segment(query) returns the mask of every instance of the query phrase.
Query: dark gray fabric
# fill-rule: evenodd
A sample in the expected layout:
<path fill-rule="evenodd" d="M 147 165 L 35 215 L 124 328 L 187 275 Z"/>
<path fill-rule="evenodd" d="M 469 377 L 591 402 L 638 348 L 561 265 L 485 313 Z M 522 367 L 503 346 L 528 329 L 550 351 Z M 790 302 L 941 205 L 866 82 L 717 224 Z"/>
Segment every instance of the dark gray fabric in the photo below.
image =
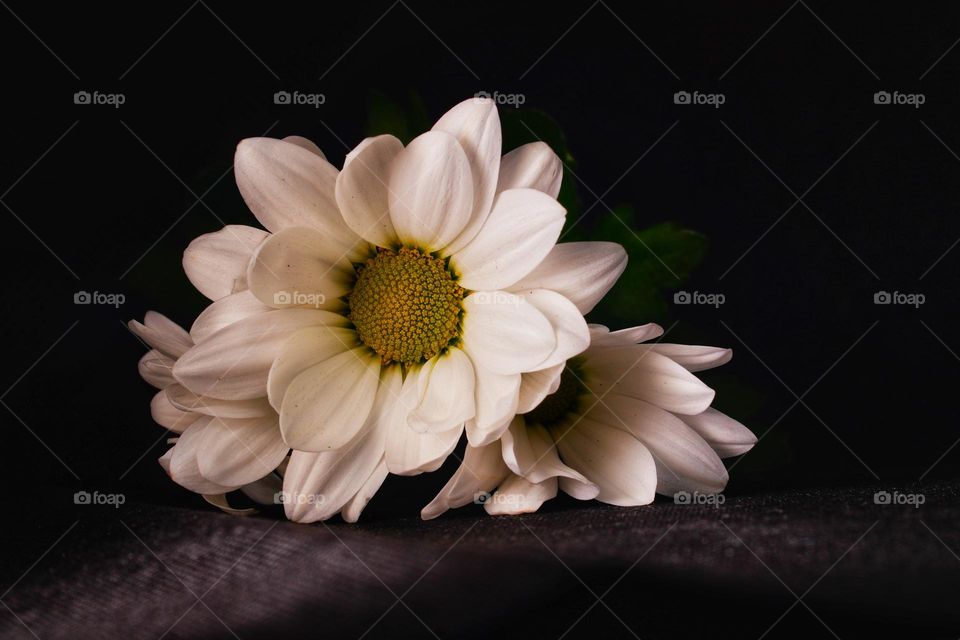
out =
<path fill-rule="evenodd" d="M 375 516 L 357 526 L 338 522 L 305 526 L 288 523 L 269 514 L 236 518 L 203 508 L 186 509 L 140 504 L 120 508 L 78 507 L 74 513 L 35 513 L 7 531 L 15 555 L 6 558 L 0 627 L 3 637 L 77 638 L 320 637 L 560 637 L 758 637 L 772 626 L 767 637 L 861 637 L 873 632 L 899 630 L 917 636 L 949 634 L 960 628 L 956 597 L 960 583 L 959 483 L 897 488 L 901 493 L 923 492 L 926 502 L 920 507 L 874 504 L 875 488 L 821 489 L 729 498 L 720 508 L 659 502 L 644 508 L 620 508 L 563 501 L 539 514 L 491 519 L 472 506 L 431 522 Z"/>

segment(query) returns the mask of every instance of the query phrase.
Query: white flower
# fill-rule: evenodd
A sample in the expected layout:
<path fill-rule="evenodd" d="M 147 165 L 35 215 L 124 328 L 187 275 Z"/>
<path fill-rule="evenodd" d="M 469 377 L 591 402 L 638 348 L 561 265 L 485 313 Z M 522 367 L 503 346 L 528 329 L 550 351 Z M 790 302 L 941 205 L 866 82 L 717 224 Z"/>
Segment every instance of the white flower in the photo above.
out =
<path fill-rule="evenodd" d="M 517 413 L 499 442 L 467 448 L 462 466 L 422 513 L 424 520 L 436 517 L 448 509 L 472 502 L 484 502 L 488 514 L 532 513 L 561 490 L 578 499 L 596 499 L 613 505 L 630 506 L 652 503 L 655 493 L 670 495 L 683 491 L 711 494 L 723 491 L 729 476 L 720 458 L 745 454 L 757 441 L 755 436 L 741 424 L 710 407 L 715 392 L 690 373 L 722 365 L 732 358 L 730 349 L 672 344 L 636 344 L 663 334 L 660 326 L 650 324 L 611 333 L 600 325 L 591 325 L 591 345 L 582 355 L 549 369 L 525 374 Z"/>
<path fill-rule="evenodd" d="M 493 101 L 473 99 L 460 103 L 406 147 L 390 135 L 365 139 L 347 157 L 339 174 L 314 144 L 301 138 L 244 140 L 237 148 L 235 170 L 241 195 L 267 231 L 234 225 L 196 239 L 184 254 L 184 270 L 197 288 L 214 301 L 190 329 L 196 343 L 179 357 L 171 372 L 178 383 L 198 397 L 242 402 L 264 398 L 280 417 L 276 440 L 293 449 L 283 484 L 287 493 L 317 494 L 323 486 L 343 484 L 353 491 L 369 477 L 365 470 L 408 475 L 437 469 L 456 445 L 465 427 L 470 444 L 481 446 L 499 438 L 515 414 L 523 373 L 559 365 L 586 347 L 590 336 L 583 315 L 607 292 L 626 265 L 625 251 L 614 243 L 556 243 L 566 214 L 556 200 L 562 176 L 561 162 L 544 143 L 527 144 L 501 157 L 500 123 Z M 288 503 L 285 511 L 292 520 L 310 521 L 331 516 L 330 508 Z"/>
<path fill-rule="evenodd" d="M 279 499 L 285 503 L 311 505 L 326 518 L 340 512 L 346 521 L 355 522 L 367 503 L 386 477 L 385 464 L 366 465 L 359 445 L 337 455 L 330 453 L 320 455 L 315 472 L 320 476 L 338 467 L 349 466 L 352 481 L 336 484 L 319 482 L 315 494 L 281 492 L 280 477 L 286 473 L 288 448 L 279 436 L 279 417 L 265 397 L 239 400 L 227 400 L 193 394 L 174 379 L 172 369 L 180 356 L 194 346 L 198 324 L 202 327 L 209 326 L 198 319 L 189 333 L 163 315 L 152 311 L 147 313 L 143 323 L 131 321 L 128 327 L 152 349 L 140 359 L 139 368 L 142 378 L 159 390 L 151 402 L 151 412 L 155 421 L 178 435 L 173 446 L 158 461 L 172 479 L 189 490 L 201 494 L 210 502 L 232 512 L 222 495 L 238 489 L 260 504 L 275 504 Z"/>

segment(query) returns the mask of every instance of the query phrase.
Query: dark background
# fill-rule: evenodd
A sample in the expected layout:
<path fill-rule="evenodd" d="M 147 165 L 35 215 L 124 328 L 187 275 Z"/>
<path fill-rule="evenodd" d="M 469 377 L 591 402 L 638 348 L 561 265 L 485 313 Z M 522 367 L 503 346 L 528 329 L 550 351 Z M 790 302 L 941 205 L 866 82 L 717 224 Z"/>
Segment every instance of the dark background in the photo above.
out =
<path fill-rule="evenodd" d="M 187 326 L 205 304 L 181 272 L 180 255 L 190 239 L 228 224 L 257 224 L 236 191 L 231 169 L 234 145 L 244 137 L 302 135 L 316 141 L 336 166 L 364 134 L 371 91 L 404 100 L 416 93 L 432 120 L 476 91 L 523 94 L 526 106 L 545 111 L 561 125 L 576 161 L 577 188 L 589 228 L 614 205 L 633 204 L 639 228 L 670 220 L 709 238 L 708 257 L 679 289 L 725 295 L 723 306 L 676 306 L 666 292 L 667 317 L 634 319 L 634 325 L 658 319 L 677 340 L 734 347 L 735 359 L 706 380 L 721 390 L 716 404 L 750 426 L 762 441 L 732 469 L 728 493 L 733 499 L 850 487 L 929 486 L 956 478 L 960 462 L 956 403 L 960 342 L 956 319 L 960 225 L 960 127 L 957 123 L 960 8 L 949 3 L 828 3 L 690 3 L 668 8 L 636 3 L 240 3 L 4 5 L 0 39 L 5 50 L 0 198 L 7 305 L 0 319 L 5 345 L 3 383 L 4 473 L 11 495 L 31 492 L 21 523 L 29 525 L 35 511 L 77 520 L 71 497 L 76 490 L 123 491 L 129 503 L 206 510 L 200 499 L 170 483 L 154 460 L 167 448 L 147 406 L 153 391 L 135 373 L 143 349 L 124 324 L 154 308 Z M 456 464 L 418 479 L 391 479 L 367 510 L 371 526 L 416 513 Z M 9 560 L 9 586 L 64 529 L 53 524 L 7 532 L 22 551 Z M 122 307 L 76 306 L 72 297 L 79 290 L 124 294 Z M 278 90 L 324 93 L 322 107 L 274 105 Z M 73 93 L 81 90 L 124 94 L 123 106 L 74 105 Z M 872 95 L 878 91 L 924 94 L 923 106 L 875 105 Z M 924 294 L 922 307 L 874 305 L 877 291 Z M 674 92 L 723 93 L 722 107 L 674 104 Z M 551 508 L 566 514 L 581 507 L 560 502 Z"/>

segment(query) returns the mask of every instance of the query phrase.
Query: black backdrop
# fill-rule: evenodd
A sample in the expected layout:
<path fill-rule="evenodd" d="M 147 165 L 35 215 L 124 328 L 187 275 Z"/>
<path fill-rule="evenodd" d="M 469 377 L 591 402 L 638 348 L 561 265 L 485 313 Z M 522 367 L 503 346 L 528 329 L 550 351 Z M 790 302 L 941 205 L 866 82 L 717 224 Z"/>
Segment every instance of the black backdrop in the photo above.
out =
<path fill-rule="evenodd" d="M 578 189 L 584 205 L 633 203 L 643 225 L 669 220 L 702 232 L 711 241 L 708 256 L 683 289 L 724 294 L 722 307 L 668 305 L 676 339 L 734 347 L 735 357 L 715 383 L 746 388 L 754 399 L 739 417 L 764 438 L 732 473 L 730 495 L 754 495 L 768 490 L 952 480 L 960 466 L 955 396 L 960 364 L 956 311 L 960 186 L 959 8 L 948 3 L 689 3 L 669 8 L 611 1 L 592 3 L 187 3 L 64 5 L 13 3 L 3 10 L 4 84 L 3 152 L 0 156 L 5 282 L 3 402 L 4 472 L 14 501 L 24 494 L 53 511 L 71 509 L 74 490 L 123 491 L 129 502 L 202 508 L 200 500 L 171 484 L 154 461 L 166 448 L 147 408 L 152 391 L 135 373 L 142 348 L 124 323 L 154 308 L 187 325 L 203 306 L 180 269 L 180 254 L 191 238 L 227 223 L 253 224 L 231 178 L 233 147 L 245 136 L 301 134 L 316 141 L 336 165 L 362 137 L 370 92 L 421 96 L 431 118 L 479 91 L 524 95 L 525 106 L 545 110 L 561 124 L 578 162 Z M 450 466 L 428 478 L 392 480 L 368 509 L 371 520 L 415 512 L 445 478 Z M 324 93 L 320 108 L 273 104 L 276 90 Z M 79 290 L 124 294 L 121 307 L 73 304 Z M 721 107 L 674 104 L 675 91 L 724 94 Z M 924 294 L 922 306 L 874 304 L 877 291 Z M 123 94 L 122 106 L 74 104 L 76 91 Z M 924 96 L 922 106 L 874 104 L 877 91 Z M 27 552 L 12 562 L 17 576 L 34 558 Z"/>

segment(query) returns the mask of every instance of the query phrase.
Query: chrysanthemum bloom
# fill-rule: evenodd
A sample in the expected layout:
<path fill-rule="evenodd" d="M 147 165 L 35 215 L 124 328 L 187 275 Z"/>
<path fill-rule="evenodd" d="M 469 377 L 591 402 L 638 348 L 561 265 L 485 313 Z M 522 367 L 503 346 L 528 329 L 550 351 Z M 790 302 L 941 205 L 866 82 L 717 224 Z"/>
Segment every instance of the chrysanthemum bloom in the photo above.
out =
<path fill-rule="evenodd" d="M 324 482 L 361 482 L 376 469 L 403 475 L 438 469 L 465 429 L 471 443 L 480 446 L 498 438 L 516 411 L 522 373 L 554 367 L 585 348 L 590 336 L 582 315 L 610 288 L 626 265 L 624 249 L 614 243 L 556 243 L 566 214 L 556 200 L 563 172 L 558 157 L 543 143 L 526 144 L 502 157 L 499 118 L 492 100 L 470 99 L 457 106 L 406 147 L 389 134 L 366 139 L 348 155 L 339 174 L 314 145 L 301 138 L 244 140 L 237 149 L 235 168 L 239 189 L 250 209 L 269 232 L 233 225 L 195 240 L 184 255 L 185 272 L 199 290 L 215 301 L 203 316 L 219 328 L 181 356 L 172 370 L 176 380 L 196 396 L 230 400 L 265 398 L 279 415 L 279 438 L 293 450 L 283 486 L 287 493 L 315 494 Z M 287 516 L 300 521 L 328 516 L 327 510 L 288 504 Z M 317 465 L 334 455 L 336 471 Z"/>
<path fill-rule="evenodd" d="M 481 447 L 468 446 L 462 466 L 422 513 L 424 520 L 436 517 L 448 509 L 483 500 L 490 514 L 515 514 L 535 511 L 561 489 L 577 499 L 594 499 L 621 507 L 652 503 L 655 492 L 671 496 L 680 491 L 716 494 L 725 488 L 729 476 L 720 458 L 743 454 L 756 443 L 756 437 L 741 424 L 710 407 L 715 393 L 691 373 L 728 363 L 733 353 L 728 349 L 672 344 L 636 344 L 662 335 L 660 326 L 650 324 L 611 333 L 600 325 L 591 325 L 591 347 L 559 368 L 524 375 L 520 407 L 500 441 Z"/>
<path fill-rule="evenodd" d="M 147 313 L 143 323 L 131 320 L 129 328 L 152 349 L 140 359 L 139 368 L 142 378 L 159 390 L 151 402 L 151 413 L 156 422 L 176 434 L 175 443 L 158 461 L 175 482 L 226 510 L 231 510 L 224 495 L 239 488 L 257 503 L 274 505 L 278 498 L 286 503 L 303 502 L 327 517 L 340 511 L 346 521 L 355 522 L 386 476 L 385 466 L 371 471 L 363 468 L 355 470 L 358 482 L 322 482 L 314 494 L 287 494 L 282 492 L 279 478 L 285 471 L 288 448 L 279 436 L 279 417 L 265 397 L 240 400 L 227 400 L 193 394 L 173 378 L 172 370 L 178 358 L 217 328 L 208 314 L 197 319 L 189 333 L 163 315 L 152 311 Z M 315 473 L 330 478 L 337 466 L 326 459 L 320 459 Z"/>

